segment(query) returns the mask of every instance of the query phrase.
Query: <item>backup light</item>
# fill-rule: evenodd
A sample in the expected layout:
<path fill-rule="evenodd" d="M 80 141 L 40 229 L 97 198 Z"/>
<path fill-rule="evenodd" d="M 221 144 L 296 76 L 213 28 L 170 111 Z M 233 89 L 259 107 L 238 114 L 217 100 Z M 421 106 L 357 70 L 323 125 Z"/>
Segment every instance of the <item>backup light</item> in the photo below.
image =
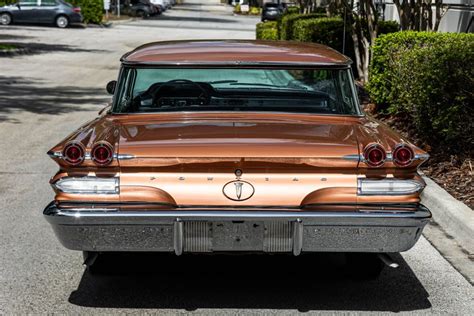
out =
<path fill-rule="evenodd" d="M 394 178 L 377 180 L 371 179 L 367 179 L 358 179 L 358 195 L 406 195 L 415 193 L 420 191 L 423 189 L 423 185 L 418 181 L 414 180 L 392 179 Z"/>
<path fill-rule="evenodd" d="M 108 178 L 86 177 L 65 177 L 67 178 L 62 178 L 57 181 L 53 183 L 53 187 L 64 193 L 81 194 L 119 194 L 119 178 Z"/>

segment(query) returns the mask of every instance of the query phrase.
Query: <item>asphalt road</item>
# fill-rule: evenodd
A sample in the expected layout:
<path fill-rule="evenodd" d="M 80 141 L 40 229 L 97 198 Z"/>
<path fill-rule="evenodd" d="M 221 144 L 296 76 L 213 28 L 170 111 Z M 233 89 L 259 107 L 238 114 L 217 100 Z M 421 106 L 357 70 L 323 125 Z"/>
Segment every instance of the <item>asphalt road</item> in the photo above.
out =
<path fill-rule="evenodd" d="M 49 313 L 93 313 L 97 314 L 125 312 L 173 314 L 193 311 L 204 314 L 264 314 L 310 312 L 393 312 L 474 314 L 474 289 L 423 237 L 412 250 L 395 257 L 401 266 L 398 270 L 386 269 L 378 280 L 364 282 L 351 279 L 341 274 L 330 256 L 288 257 L 174 257 L 147 255 L 110 259 L 107 263 L 114 267 L 115 275 L 93 276 L 83 270 L 81 253 L 63 249 L 42 215 L 42 209 L 54 197 L 48 181 L 58 168 L 44 153 L 84 122 L 93 118 L 108 100 L 104 87 L 108 81 L 116 78 L 121 54 L 141 44 L 159 40 L 209 38 L 254 38 L 255 18 L 237 17 L 211 6 L 187 5 L 172 10 L 160 18 L 126 23 L 109 28 L 74 28 L 63 30 L 41 26 L 20 26 L 0 27 L 0 41 L 20 43 L 31 50 L 31 55 L 0 59 L 0 314 Z"/>

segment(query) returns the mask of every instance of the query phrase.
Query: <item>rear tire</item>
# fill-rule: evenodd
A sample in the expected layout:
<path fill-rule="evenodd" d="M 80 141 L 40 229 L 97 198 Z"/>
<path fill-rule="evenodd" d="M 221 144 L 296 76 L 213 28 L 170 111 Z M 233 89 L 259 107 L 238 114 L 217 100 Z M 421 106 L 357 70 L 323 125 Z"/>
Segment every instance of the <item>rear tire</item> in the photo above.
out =
<path fill-rule="evenodd" d="M 66 16 L 62 15 L 56 17 L 55 21 L 55 25 L 59 28 L 66 28 L 69 24 L 69 20 Z"/>
<path fill-rule="evenodd" d="M 0 24 L 3 25 L 10 25 L 12 22 L 12 18 L 10 14 L 8 13 L 3 13 L 1 14 L 0 15 Z"/>

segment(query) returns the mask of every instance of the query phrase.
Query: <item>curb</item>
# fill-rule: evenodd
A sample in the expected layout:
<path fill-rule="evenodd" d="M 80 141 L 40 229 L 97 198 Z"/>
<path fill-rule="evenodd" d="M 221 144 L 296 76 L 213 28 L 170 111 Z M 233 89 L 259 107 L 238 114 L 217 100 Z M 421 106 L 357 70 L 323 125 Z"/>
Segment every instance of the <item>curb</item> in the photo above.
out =
<path fill-rule="evenodd" d="M 123 24 L 137 20 L 137 19 L 132 17 L 132 18 L 121 20 L 107 21 L 105 24 L 109 25 L 106 27 L 110 27 L 110 26 Z"/>
<path fill-rule="evenodd" d="M 421 195 L 422 203 L 429 208 L 432 213 L 434 221 L 448 234 L 453 237 L 458 244 L 471 255 L 474 255 L 474 211 L 463 203 L 456 199 L 432 180 L 424 176 L 423 178 L 427 185 Z"/>

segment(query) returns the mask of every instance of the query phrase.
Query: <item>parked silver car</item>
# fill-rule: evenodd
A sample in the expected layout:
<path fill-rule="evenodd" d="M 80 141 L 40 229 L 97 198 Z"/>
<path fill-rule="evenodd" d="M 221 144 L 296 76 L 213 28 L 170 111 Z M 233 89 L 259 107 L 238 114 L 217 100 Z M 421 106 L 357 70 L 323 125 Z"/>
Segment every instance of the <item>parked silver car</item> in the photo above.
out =
<path fill-rule="evenodd" d="M 20 0 L 15 4 L 0 7 L 0 24 L 5 25 L 13 23 L 54 23 L 57 27 L 64 28 L 73 23 L 81 23 L 83 19 L 81 13 L 81 9 L 61 0 Z"/>

